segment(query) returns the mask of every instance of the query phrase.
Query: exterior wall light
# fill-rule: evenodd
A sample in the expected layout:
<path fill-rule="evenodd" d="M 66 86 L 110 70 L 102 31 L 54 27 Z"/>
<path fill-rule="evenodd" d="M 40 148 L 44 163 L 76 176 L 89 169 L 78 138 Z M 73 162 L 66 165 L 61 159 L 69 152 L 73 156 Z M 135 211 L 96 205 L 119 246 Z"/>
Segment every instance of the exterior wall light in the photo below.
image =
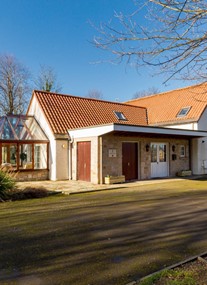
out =
<path fill-rule="evenodd" d="M 175 145 L 172 145 L 172 151 L 175 152 Z"/>
<path fill-rule="evenodd" d="M 146 144 L 146 152 L 148 152 L 150 148 L 149 144 Z"/>

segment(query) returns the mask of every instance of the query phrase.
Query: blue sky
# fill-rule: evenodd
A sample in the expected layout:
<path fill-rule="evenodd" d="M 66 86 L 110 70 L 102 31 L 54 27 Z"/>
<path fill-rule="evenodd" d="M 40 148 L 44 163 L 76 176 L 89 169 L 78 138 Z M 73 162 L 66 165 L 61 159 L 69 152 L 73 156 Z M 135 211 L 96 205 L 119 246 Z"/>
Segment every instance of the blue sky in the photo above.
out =
<path fill-rule="evenodd" d="M 177 88 L 188 85 L 180 81 L 171 81 L 167 86 L 162 84 L 165 79 L 161 76 L 152 76 L 152 72 L 147 67 L 138 71 L 124 64 L 117 65 L 103 62 L 97 64 L 97 62 L 107 60 L 111 55 L 94 47 L 91 42 L 96 32 L 89 22 L 93 22 L 97 26 L 102 22 L 106 22 L 113 18 L 114 11 L 130 12 L 134 8 L 133 1 L 129 0 L 119 1 L 121 0 L 0 0 L 1 13 L 0 20 L 0 54 L 9 54 L 13 55 L 21 62 L 28 67 L 35 77 L 38 73 L 40 65 L 51 66 L 57 74 L 59 81 L 63 87 L 61 93 L 82 96 L 86 96 L 89 90 L 98 90 L 103 93 L 104 99 L 114 101 L 116 100 L 121 102 L 130 100 L 136 92 L 147 89 L 151 87 L 155 87 L 161 91 Z"/>

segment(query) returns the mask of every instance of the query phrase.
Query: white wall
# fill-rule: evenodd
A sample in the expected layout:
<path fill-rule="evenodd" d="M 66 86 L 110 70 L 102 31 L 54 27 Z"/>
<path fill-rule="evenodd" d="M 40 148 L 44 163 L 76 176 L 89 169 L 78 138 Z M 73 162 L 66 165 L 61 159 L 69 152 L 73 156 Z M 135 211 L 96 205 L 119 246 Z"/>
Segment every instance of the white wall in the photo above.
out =
<path fill-rule="evenodd" d="M 69 163 L 69 149 L 68 140 L 56 140 L 56 178 L 58 180 L 64 180 L 69 179 L 69 171 L 68 167 Z"/>
<path fill-rule="evenodd" d="M 39 105 L 37 100 L 35 96 L 34 95 L 28 111 L 27 114 L 35 117 L 35 118 L 47 136 L 50 142 L 49 153 L 49 179 L 54 180 L 56 180 L 56 143 L 54 135 L 50 128 L 48 123 L 42 110 Z"/>
<path fill-rule="evenodd" d="M 207 109 L 205 109 L 200 119 L 199 120 L 198 125 L 198 129 L 201 130 L 207 131 Z"/>
<path fill-rule="evenodd" d="M 163 127 L 170 128 L 180 129 L 193 130 L 198 130 L 198 125 L 196 121 L 195 123 L 182 124 L 168 125 Z"/>
<path fill-rule="evenodd" d="M 197 175 L 202 174 L 207 174 L 207 168 L 205 168 L 205 164 L 204 161 L 207 161 L 207 137 L 203 138 L 195 139 L 192 139 L 191 155 L 192 159 L 191 165 L 192 163 L 192 168 L 193 174 Z"/>
<path fill-rule="evenodd" d="M 202 137 L 204 138 L 195 138 L 191 140 L 192 144 L 191 145 L 191 169 L 194 175 L 196 175 L 207 174 L 207 168 L 205 168 L 205 162 L 204 164 L 205 159 L 207 162 L 207 137 Z M 167 126 L 165 127 L 171 128 L 175 128 L 191 130 L 207 131 L 207 110 L 205 109 L 199 121 L 194 123 L 175 125 L 171 126 Z"/>

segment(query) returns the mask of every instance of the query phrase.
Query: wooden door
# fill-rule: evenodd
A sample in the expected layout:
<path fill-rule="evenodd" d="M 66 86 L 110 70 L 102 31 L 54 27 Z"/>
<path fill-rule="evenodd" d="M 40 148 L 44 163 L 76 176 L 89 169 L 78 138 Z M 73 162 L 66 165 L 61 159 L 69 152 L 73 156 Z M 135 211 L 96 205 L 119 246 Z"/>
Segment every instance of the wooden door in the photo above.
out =
<path fill-rule="evenodd" d="M 78 142 L 77 147 L 77 179 L 80 180 L 87 181 L 91 181 L 91 142 L 85 141 L 87 142 Z"/>
<path fill-rule="evenodd" d="M 131 143 L 125 142 L 123 143 L 122 144 L 122 171 L 124 176 L 125 174 L 125 179 L 128 180 L 134 180 L 138 179 L 138 158 L 137 147 L 137 143 Z"/>

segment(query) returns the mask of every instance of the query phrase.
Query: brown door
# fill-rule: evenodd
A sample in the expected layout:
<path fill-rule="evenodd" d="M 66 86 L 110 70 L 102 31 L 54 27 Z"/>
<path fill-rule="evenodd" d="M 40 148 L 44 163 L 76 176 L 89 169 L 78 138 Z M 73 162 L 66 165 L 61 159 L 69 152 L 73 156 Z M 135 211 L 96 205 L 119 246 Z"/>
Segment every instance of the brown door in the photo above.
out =
<path fill-rule="evenodd" d="M 77 147 L 77 174 L 78 180 L 89 181 L 91 181 L 91 142 L 78 142 Z"/>
<path fill-rule="evenodd" d="M 122 167 L 123 175 L 125 175 L 125 179 L 128 180 L 134 180 L 138 179 L 138 170 L 137 147 L 137 143 L 131 143 L 125 142 L 127 143 L 122 143 Z"/>

